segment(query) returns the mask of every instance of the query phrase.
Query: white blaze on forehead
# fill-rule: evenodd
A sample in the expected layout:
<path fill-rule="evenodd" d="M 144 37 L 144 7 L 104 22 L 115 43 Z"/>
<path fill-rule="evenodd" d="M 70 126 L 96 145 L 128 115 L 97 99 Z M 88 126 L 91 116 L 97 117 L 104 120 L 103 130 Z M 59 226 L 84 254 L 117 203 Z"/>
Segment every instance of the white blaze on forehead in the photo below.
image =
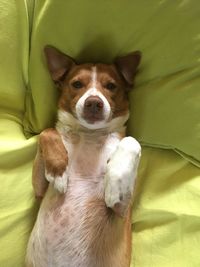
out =
<path fill-rule="evenodd" d="M 96 88 L 97 82 L 97 74 L 96 67 L 93 67 L 92 70 L 92 87 L 95 88 Z"/>
<path fill-rule="evenodd" d="M 111 115 L 111 108 L 109 103 L 105 96 L 97 89 L 97 74 L 96 67 L 93 67 L 92 70 L 91 77 L 91 81 L 92 87 L 89 88 L 78 101 L 75 108 L 77 117 L 79 121 L 84 127 L 92 129 L 96 129 L 104 127 L 104 126 L 108 121 Z M 102 121 L 98 121 L 92 124 L 88 123 L 83 117 L 83 115 L 85 100 L 91 96 L 98 96 L 103 102 L 103 119 Z"/>

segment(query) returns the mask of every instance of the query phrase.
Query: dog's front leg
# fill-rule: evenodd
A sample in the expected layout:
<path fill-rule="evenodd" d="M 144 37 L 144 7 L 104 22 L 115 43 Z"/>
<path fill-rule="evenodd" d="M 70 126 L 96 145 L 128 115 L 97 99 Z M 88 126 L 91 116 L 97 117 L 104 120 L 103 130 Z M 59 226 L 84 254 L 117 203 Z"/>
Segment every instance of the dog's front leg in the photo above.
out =
<path fill-rule="evenodd" d="M 134 188 L 135 181 L 137 176 L 137 171 L 140 159 L 141 153 L 141 147 L 139 143 L 135 139 L 131 137 L 124 137 L 119 143 L 115 151 L 112 155 L 108 163 L 106 172 L 105 177 L 105 201 L 107 206 L 109 207 L 120 216 L 122 217 L 126 216 L 128 209 L 130 206 Z"/>
<path fill-rule="evenodd" d="M 32 173 L 32 183 L 35 195 L 36 198 L 40 200 L 43 198 L 48 186 L 48 182 L 45 177 L 45 169 L 44 164 L 40 147 L 38 146 L 37 154 L 36 155 L 33 166 Z"/>
<path fill-rule="evenodd" d="M 48 185 L 47 181 L 53 184 L 56 189 L 61 193 L 66 192 L 67 186 L 67 181 L 68 177 L 67 175 L 68 155 L 63 143 L 60 135 L 56 129 L 51 128 L 45 130 L 40 134 L 39 139 L 39 146 L 34 165 L 33 170 L 33 185 L 37 196 L 38 195 L 44 195 L 44 192 Z"/>

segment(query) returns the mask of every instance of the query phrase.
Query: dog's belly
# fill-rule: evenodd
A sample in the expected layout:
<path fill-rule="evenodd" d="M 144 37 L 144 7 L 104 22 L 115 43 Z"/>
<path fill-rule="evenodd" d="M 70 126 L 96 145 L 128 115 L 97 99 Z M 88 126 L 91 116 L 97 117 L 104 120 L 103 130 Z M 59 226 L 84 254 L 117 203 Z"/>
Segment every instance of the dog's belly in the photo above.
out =
<path fill-rule="evenodd" d="M 67 171 L 69 176 L 67 191 L 65 194 L 61 194 L 54 189 L 52 185 L 50 185 L 41 206 L 36 223 L 34 227 L 28 248 L 29 261 L 36 267 L 99 267 L 128 266 L 121 264 L 117 255 L 121 255 L 125 251 L 123 239 L 124 232 L 119 232 L 125 227 L 119 227 L 118 222 L 113 222 L 112 213 L 105 205 L 104 196 L 104 176 L 107 160 L 117 145 L 120 139 L 112 136 L 113 140 L 104 140 L 93 145 L 86 142 L 69 143 L 65 141 L 65 145 L 68 151 L 69 158 L 69 162 Z"/>
<path fill-rule="evenodd" d="M 93 183 L 89 185 L 84 181 L 78 181 L 70 183 L 66 195 L 62 195 L 58 193 L 50 186 L 40 209 L 37 220 L 29 244 L 29 248 L 31 257 L 30 261 L 32 262 L 34 267 L 111 267 L 115 266 L 118 267 L 129 266 L 120 264 L 119 256 L 126 253 L 124 238 L 124 227 L 119 227 L 118 222 L 113 220 L 112 213 L 106 206 L 103 197 L 103 183 Z"/>
<path fill-rule="evenodd" d="M 99 191 L 99 198 L 101 189 L 99 184 L 93 184 L 87 185 L 87 193 L 85 186 L 86 186 L 85 181 L 78 181 L 74 182 L 69 182 L 68 190 L 65 196 L 58 193 L 50 186 L 39 212 L 37 221 L 32 234 L 32 256 L 36 267 L 68 267 L 91 266 L 87 264 L 91 261 L 91 247 L 95 240 L 97 232 L 97 230 L 103 231 L 103 220 L 109 217 L 108 211 L 102 199 L 94 197 L 92 191 L 95 192 Z M 102 229 L 96 229 L 100 226 Z"/>

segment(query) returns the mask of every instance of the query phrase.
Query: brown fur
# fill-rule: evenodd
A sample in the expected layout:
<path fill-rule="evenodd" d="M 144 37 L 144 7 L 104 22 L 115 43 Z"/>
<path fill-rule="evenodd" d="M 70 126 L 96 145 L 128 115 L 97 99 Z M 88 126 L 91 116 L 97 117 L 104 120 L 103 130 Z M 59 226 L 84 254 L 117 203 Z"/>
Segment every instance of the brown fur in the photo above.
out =
<path fill-rule="evenodd" d="M 48 183 L 45 177 L 45 171 L 44 173 L 45 167 L 47 172 L 53 176 L 61 176 L 66 169 L 68 161 L 67 151 L 66 150 L 61 139 L 61 135 L 56 131 L 58 130 L 51 128 L 45 130 L 40 134 L 39 139 L 39 144 L 37 154 L 34 163 L 32 175 L 32 181 L 36 197 L 41 199 L 44 195 L 48 186 Z"/>

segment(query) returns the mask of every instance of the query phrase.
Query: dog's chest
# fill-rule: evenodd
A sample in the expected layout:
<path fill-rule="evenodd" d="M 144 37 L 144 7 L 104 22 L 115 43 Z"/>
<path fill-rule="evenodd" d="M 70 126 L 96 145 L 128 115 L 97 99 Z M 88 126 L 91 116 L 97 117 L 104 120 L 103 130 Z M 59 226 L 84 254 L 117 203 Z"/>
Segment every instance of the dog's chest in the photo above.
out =
<path fill-rule="evenodd" d="M 113 152 L 116 148 L 119 141 L 119 134 L 111 134 L 107 136 L 90 136 L 83 134 L 70 134 L 70 133 L 66 136 L 62 136 L 63 142 L 67 150 L 68 154 L 68 170 L 69 180 L 86 178 L 84 179 L 97 179 L 103 176 L 105 172 L 107 162 Z"/>

